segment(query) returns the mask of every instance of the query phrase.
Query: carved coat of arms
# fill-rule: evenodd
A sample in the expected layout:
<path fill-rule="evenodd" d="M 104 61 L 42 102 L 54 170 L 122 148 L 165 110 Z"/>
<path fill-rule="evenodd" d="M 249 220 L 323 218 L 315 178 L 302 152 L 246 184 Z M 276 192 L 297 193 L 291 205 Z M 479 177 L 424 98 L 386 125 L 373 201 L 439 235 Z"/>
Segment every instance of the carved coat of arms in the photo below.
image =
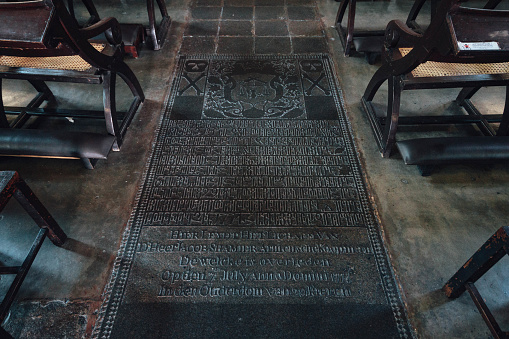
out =
<path fill-rule="evenodd" d="M 292 118 L 306 119 L 304 105 L 302 98 L 302 90 L 298 76 L 295 62 L 290 60 L 264 61 L 257 60 L 227 61 L 221 60 L 211 63 L 207 84 L 203 114 L 207 118 L 238 118 L 243 119 Z"/>

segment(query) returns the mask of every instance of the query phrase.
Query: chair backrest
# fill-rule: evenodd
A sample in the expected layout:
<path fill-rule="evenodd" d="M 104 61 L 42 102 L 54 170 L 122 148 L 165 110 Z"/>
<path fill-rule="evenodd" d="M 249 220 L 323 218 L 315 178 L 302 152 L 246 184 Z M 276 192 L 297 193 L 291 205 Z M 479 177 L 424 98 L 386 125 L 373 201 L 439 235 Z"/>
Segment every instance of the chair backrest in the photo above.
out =
<path fill-rule="evenodd" d="M 424 32 L 420 26 L 416 21 L 419 14 L 427 0 L 415 0 L 407 18 L 406 23 L 407 25 L 418 32 Z M 483 7 L 485 9 L 495 9 L 503 0 L 487 0 Z M 436 6 L 437 8 L 438 1 L 431 1 L 431 16 L 433 16 L 436 11 Z M 461 0 L 463 3 L 469 0 Z"/>
<path fill-rule="evenodd" d="M 467 63 L 475 63 L 484 62 L 488 63 L 509 61 L 509 11 L 488 9 L 478 9 L 463 7 L 460 0 L 442 0 L 439 5 L 430 25 L 424 34 L 423 46 L 426 50 L 431 51 L 428 60 Z"/>
<path fill-rule="evenodd" d="M 121 58 L 123 53 L 121 33 L 119 23 L 113 18 L 106 18 L 95 24 L 85 28 L 80 28 L 75 19 L 69 12 L 63 0 L 36 0 L 32 1 L 8 2 L 0 2 L 0 47 L 0 55 L 21 56 L 25 57 L 79 55 L 94 67 L 104 69 L 110 69 L 115 59 Z M 108 53 L 100 53 L 90 44 L 89 39 L 101 33 L 105 33 L 113 48 L 104 51 Z"/>
<path fill-rule="evenodd" d="M 0 20 L 2 23 L 0 26 L 0 53 L 4 54 L 9 53 L 8 49 L 22 50 L 25 49 L 46 49 L 50 44 L 50 35 L 51 25 L 55 14 L 55 10 L 50 2 L 42 0 L 37 1 L 11 2 L 0 2 Z"/>

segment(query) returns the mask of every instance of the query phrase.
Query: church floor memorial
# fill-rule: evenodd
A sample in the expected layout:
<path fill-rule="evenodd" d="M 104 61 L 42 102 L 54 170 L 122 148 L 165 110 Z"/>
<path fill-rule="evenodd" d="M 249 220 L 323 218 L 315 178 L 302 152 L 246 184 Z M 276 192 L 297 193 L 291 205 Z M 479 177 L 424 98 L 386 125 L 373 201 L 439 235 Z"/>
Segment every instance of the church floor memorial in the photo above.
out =
<path fill-rule="evenodd" d="M 138 197 L 136 207 L 128 224 L 94 333 L 95 338 L 135 338 L 156 337 L 179 338 L 409 338 L 413 337 L 371 207 L 335 77 L 327 55 L 303 55 L 235 57 L 201 55 L 180 57 L 172 88 Z"/>

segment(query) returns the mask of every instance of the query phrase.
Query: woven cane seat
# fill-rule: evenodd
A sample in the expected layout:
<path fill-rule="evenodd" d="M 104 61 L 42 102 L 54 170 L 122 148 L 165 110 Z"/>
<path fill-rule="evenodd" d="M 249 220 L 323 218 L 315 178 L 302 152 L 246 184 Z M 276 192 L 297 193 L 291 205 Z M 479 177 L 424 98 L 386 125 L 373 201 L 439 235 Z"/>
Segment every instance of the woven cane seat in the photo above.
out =
<path fill-rule="evenodd" d="M 92 66 L 78 55 L 73 55 L 69 56 L 45 57 L 27 57 L 5 56 L 0 56 L 0 65 L 10 67 L 16 67 L 44 69 L 65 70 L 86 71 L 92 68 Z M 91 44 L 97 51 L 101 52 L 105 49 L 105 44 L 93 43 Z"/>
<path fill-rule="evenodd" d="M 411 73 L 413 77 L 436 77 L 459 76 L 471 75 L 494 74 L 502 74 L 509 73 L 509 62 L 501 63 L 482 63 L 476 64 L 448 63 L 429 61 L 418 65 Z M 400 53 L 404 57 L 413 49 L 411 48 L 399 48 Z"/>

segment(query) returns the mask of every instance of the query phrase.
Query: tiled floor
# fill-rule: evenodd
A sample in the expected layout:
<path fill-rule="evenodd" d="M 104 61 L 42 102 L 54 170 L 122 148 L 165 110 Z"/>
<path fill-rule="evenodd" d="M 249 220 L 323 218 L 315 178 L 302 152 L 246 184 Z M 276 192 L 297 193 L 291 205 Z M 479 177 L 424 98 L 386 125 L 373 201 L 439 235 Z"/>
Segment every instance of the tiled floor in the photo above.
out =
<path fill-rule="evenodd" d="M 265 0 L 216 0 L 212 1 L 196 0 L 191 10 L 191 18 L 185 31 L 180 54 L 202 54 L 207 53 L 230 54 L 280 54 L 303 53 L 326 53 L 328 50 L 322 23 L 314 0 L 287 0 L 283 1 Z"/>

